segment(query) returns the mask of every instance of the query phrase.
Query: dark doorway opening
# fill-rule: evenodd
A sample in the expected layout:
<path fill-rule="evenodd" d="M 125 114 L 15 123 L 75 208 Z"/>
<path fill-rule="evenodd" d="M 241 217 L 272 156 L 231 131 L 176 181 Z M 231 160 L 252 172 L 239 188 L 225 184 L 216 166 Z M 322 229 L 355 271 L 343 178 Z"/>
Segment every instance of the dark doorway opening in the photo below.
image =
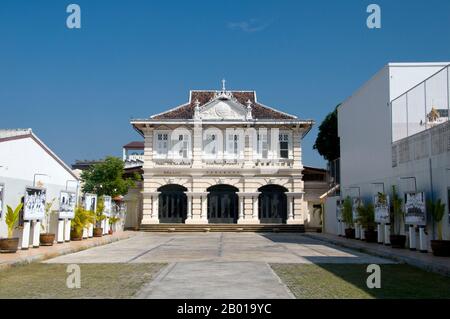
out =
<path fill-rule="evenodd" d="M 261 223 L 286 223 L 287 217 L 287 197 L 285 193 L 289 190 L 281 186 L 277 185 L 265 185 L 257 190 L 262 193 L 259 196 L 259 218 Z"/>
<path fill-rule="evenodd" d="M 216 185 L 207 189 L 208 193 L 208 219 L 209 223 L 237 223 L 238 215 L 238 197 L 237 193 L 239 190 L 235 187 L 228 185 Z"/>
<path fill-rule="evenodd" d="M 180 185 L 170 184 L 172 185 L 166 185 L 158 189 L 159 195 L 159 219 L 160 223 L 184 223 L 187 217 L 187 197 L 185 193 L 188 189 Z"/>

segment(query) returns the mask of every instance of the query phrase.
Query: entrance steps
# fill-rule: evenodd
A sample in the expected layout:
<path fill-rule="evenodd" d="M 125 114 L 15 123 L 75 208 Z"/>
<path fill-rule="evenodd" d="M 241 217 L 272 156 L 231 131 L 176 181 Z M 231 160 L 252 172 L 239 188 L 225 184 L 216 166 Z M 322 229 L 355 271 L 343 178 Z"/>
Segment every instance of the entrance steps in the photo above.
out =
<path fill-rule="evenodd" d="M 240 224 L 208 224 L 204 225 L 182 224 L 146 224 L 140 226 L 139 230 L 146 232 L 271 232 L 294 233 L 304 233 L 305 229 L 304 225 L 271 224 L 254 224 L 250 225 Z"/>

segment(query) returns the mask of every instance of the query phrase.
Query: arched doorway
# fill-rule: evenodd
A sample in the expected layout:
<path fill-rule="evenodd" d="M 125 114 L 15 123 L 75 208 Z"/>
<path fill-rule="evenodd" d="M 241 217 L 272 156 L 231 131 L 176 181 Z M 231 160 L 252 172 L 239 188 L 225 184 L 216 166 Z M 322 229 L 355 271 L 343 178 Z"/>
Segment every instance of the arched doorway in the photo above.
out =
<path fill-rule="evenodd" d="M 159 195 L 158 212 L 159 210 L 159 221 L 162 223 L 184 223 L 187 217 L 187 197 L 185 193 L 188 189 L 180 185 L 171 184 L 163 186 L 158 189 Z"/>
<path fill-rule="evenodd" d="M 216 185 L 207 189 L 208 193 L 208 207 L 207 211 L 208 219 L 209 223 L 237 223 L 238 215 L 238 197 L 237 193 L 239 190 L 235 187 L 228 185 Z"/>
<path fill-rule="evenodd" d="M 265 185 L 257 190 L 262 193 L 259 196 L 259 218 L 261 223 L 286 223 L 287 217 L 287 197 L 285 193 L 289 190 L 281 186 L 277 185 Z"/>

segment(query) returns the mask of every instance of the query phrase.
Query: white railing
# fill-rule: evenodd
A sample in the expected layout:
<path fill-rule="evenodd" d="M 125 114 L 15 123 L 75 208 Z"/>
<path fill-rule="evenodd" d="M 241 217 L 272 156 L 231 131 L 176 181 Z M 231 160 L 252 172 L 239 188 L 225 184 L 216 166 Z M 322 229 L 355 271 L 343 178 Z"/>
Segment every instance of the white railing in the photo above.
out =
<path fill-rule="evenodd" d="M 398 141 L 407 137 L 412 136 L 449 120 L 450 98 L 450 78 L 449 65 L 395 99 L 391 102 L 392 126 L 392 142 Z"/>

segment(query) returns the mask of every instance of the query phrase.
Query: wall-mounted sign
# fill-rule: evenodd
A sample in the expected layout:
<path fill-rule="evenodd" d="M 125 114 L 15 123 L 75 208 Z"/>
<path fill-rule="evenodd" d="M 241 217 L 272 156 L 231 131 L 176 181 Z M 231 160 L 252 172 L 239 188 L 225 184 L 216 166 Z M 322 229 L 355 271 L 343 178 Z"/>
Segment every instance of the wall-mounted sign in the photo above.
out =
<path fill-rule="evenodd" d="M 73 219 L 75 214 L 76 198 L 76 193 L 72 192 L 63 191 L 60 193 L 59 214 L 59 218 L 64 219 Z"/>
<path fill-rule="evenodd" d="M 338 221 L 342 221 L 342 214 L 343 204 L 343 200 L 337 200 L 336 203 L 336 216 Z"/>
<path fill-rule="evenodd" d="M 384 224 L 389 223 L 390 223 L 390 200 L 388 195 L 379 193 L 374 196 L 375 223 L 382 223 Z"/>
<path fill-rule="evenodd" d="M 359 198 L 352 198 L 352 209 L 353 221 L 355 221 L 359 218 L 359 214 L 357 208 L 363 204 L 361 199 Z"/>
<path fill-rule="evenodd" d="M 95 194 L 85 194 L 84 208 L 89 211 L 96 212 L 97 202 L 97 195 Z"/>
<path fill-rule="evenodd" d="M 4 197 L 4 185 L 2 184 L 0 184 L 0 217 L 1 219 L 3 215 Z"/>
<path fill-rule="evenodd" d="M 33 220 L 42 220 L 45 216 L 46 191 L 46 189 L 40 188 L 31 187 L 27 187 L 26 189 L 24 201 L 24 215 L 23 219 L 28 221 Z"/>
<path fill-rule="evenodd" d="M 105 216 L 110 217 L 112 212 L 112 197 L 110 196 L 103 196 L 104 202 L 104 208 L 103 212 Z"/>
<path fill-rule="evenodd" d="M 421 193 L 407 193 L 405 196 L 405 225 L 426 225 L 426 206 L 425 195 L 422 191 Z"/>

